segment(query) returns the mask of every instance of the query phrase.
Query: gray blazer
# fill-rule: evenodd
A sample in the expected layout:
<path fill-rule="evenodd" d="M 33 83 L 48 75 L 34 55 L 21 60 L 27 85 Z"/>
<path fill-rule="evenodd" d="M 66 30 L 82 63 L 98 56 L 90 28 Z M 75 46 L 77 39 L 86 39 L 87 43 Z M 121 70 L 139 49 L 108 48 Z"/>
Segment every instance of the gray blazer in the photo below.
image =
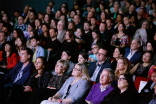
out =
<path fill-rule="evenodd" d="M 57 35 L 57 39 L 62 43 L 65 39 L 65 36 L 66 30 L 62 30 L 60 34 Z"/>
<path fill-rule="evenodd" d="M 65 98 L 71 98 L 72 99 L 72 103 L 73 103 L 80 98 L 84 96 L 82 95 L 85 95 L 86 92 L 90 90 L 91 86 L 90 82 L 86 80 L 83 80 L 82 78 L 70 87 L 69 92 L 69 94 L 67 96 L 66 95 L 67 91 L 70 84 L 74 81 L 75 77 L 70 77 L 70 79 L 69 77 L 58 92 L 59 93 L 61 94 L 61 98 L 62 100 L 65 96 L 67 97 Z"/>

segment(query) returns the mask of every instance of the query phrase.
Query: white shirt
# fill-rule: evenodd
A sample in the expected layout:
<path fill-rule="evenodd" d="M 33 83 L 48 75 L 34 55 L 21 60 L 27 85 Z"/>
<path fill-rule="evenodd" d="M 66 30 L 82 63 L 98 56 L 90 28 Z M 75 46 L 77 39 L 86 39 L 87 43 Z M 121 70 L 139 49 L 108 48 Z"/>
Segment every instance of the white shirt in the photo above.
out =
<path fill-rule="evenodd" d="M 96 82 L 96 79 L 101 68 L 103 64 L 103 63 L 99 65 L 98 66 L 98 61 L 96 64 L 97 66 L 91 78 L 92 81 Z"/>
<path fill-rule="evenodd" d="M 112 86 L 109 84 L 107 85 L 104 87 L 103 88 L 101 84 L 100 88 L 101 92 L 102 92 L 108 89 L 108 87 Z"/>
<path fill-rule="evenodd" d="M 126 57 L 130 60 L 133 55 L 134 55 L 136 51 L 132 52 L 131 53 L 131 49 L 130 52 L 128 56 Z"/>

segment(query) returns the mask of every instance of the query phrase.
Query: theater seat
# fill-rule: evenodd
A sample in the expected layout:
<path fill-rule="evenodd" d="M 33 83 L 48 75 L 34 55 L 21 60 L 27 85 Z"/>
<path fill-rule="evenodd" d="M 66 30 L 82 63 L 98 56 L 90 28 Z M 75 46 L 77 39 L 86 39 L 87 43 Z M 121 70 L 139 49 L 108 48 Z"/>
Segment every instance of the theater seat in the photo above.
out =
<path fill-rule="evenodd" d="M 141 77 L 136 77 L 134 84 L 136 89 L 137 89 L 138 92 L 139 90 L 141 80 L 142 81 L 148 82 L 150 79 L 149 78 Z"/>

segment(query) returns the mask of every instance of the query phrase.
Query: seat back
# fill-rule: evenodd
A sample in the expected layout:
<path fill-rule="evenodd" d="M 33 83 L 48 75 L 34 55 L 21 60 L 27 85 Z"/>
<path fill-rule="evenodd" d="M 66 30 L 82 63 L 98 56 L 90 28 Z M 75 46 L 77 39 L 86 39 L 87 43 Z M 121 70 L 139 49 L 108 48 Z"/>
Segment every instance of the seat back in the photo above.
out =
<path fill-rule="evenodd" d="M 141 80 L 142 81 L 148 82 L 150 79 L 149 78 L 141 77 L 136 77 L 134 84 L 136 89 L 138 90 L 136 91 L 139 91 L 139 87 L 141 87 L 140 84 Z"/>

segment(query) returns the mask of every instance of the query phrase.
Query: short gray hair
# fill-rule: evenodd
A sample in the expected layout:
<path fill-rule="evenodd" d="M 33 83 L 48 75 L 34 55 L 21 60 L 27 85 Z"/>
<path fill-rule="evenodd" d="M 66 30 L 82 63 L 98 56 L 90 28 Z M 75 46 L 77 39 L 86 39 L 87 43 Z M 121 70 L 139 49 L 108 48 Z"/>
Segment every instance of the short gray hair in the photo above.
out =
<path fill-rule="evenodd" d="M 109 78 L 113 81 L 115 79 L 115 75 L 114 70 L 113 70 L 110 68 L 104 68 L 102 72 L 104 71 L 104 70 L 109 72 L 110 74 L 109 73 Z"/>

